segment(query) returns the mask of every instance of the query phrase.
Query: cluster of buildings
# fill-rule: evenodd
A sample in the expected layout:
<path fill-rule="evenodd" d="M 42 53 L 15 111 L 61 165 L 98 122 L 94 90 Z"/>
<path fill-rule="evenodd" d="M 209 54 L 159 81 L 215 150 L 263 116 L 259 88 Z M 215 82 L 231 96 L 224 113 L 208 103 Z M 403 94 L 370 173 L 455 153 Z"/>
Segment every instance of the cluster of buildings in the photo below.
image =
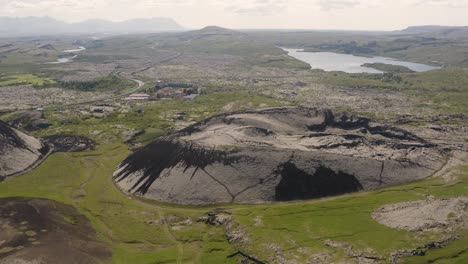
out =
<path fill-rule="evenodd" d="M 200 93 L 200 89 L 194 86 L 189 84 L 177 83 L 159 83 L 152 89 L 151 89 L 145 93 L 137 93 L 131 94 L 122 100 L 129 101 L 157 100 L 163 100 L 180 99 L 190 101 L 196 98 Z"/>

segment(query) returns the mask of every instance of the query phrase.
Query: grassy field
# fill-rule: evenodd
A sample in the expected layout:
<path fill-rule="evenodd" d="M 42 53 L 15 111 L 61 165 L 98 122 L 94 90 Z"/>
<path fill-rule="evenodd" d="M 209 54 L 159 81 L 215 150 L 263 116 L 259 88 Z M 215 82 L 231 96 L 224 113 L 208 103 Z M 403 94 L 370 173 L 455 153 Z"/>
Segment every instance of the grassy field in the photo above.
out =
<path fill-rule="evenodd" d="M 98 233 L 100 238 L 112 245 L 114 254 L 111 263 L 237 263 L 235 259 L 229 259 L 225 257 L 239 249 L 266 261 L 276 258 L 279 253 L 271 248 L 279 248 L 283 257 L 287 259 L 295 259 L 301 263 L 319 253 L 332 254 L 334 260 L 349 260 L 342 249 L 333 249 L 323 245 L 324 240 L 330 239 L 351 244 L 355 250 L 371 248 L 379 255 L 388 257 L 394 250 L 414 248 L 443 235 L 436 233 L 418 233 L 391 229 L 377 223 L 371 219 L 371 212 L 380 206 L 389 203 L 422 199 L 426 195 L 433 195 L 437 197 L 449 197 L 468 194 L 468 167 L 462 168 L 456 181 L 445 184 L 441 179 L 432 179 L 401 186 L 370 192 L 365 192 L 333 198 L 291 203 L 279 203 L 263 205 L 229 205 L 223 206 L 234 215 L 234 220 L 247 231 L 249 242 L 229 244 L 225 239 L 223 228 L 195 222 L 196 218 L 202 216 L 210 207 L 188 207 L 164 205 L 154 202 L 145 202 L 134 197 L 127 197 L 115 188 L 111 179 L 112 170 L 129 152 L 125 145 L 100 145 L 97 150 L 91 152 L 54 154 L 35 170 L 19 177 L 0 183 L 0 197 L 24 196 L 49 198 L 75 206 L 91 220 Z M 430 251 L 425 256 L 409 258 L 407 263 L 466 263 L 468 256 L 467 252 L 468 232 L 462 231 L 460 240 L 449 245 L 446 249 Z M 192 223 L 181 226 L 180 221 L 190 219 Z M 256 219 L 261 219 L 260 225 Z"/>
<path fill-rule="evenodd" d="M 198 121 L 220 112 L 226 111 L 230 111 L 287 105 L 288 103 L 279 101 L 275 99 L 267 97 L 240 91 L 241 92 L 216 93 L 200 96 L 193 101 L 174 100 L 168 101 L 160 101 L 150 102 L 143 105 L 134 105 L 129 109 L 128 113 L 122 113 L 114 112 L 105 117 L 99 118 L 89 115 L 83 115 L 79 117 L 75 117 L 51 110 L 45 113 L 49 120 L 53 125 L 50 129 L 38 131 L 33 135 L 40 136 L 52 134 L 69 133 L 80 134 L 105 143 L 112 142 L 122 142 L 121 133 L 123 131 L 132 129 L 146 131 L 136 140 L 141 143 L 148 143 L 158 137 L 166 133 L 173 128 L 176 122 L 175 117 L 181 113 L 186 113 L 185 121 Z M 144 110 L 138 114 L 137 110 Z"/>
<path fill-rule="evenodd" d="M 421 102 L 421 107 L 427 107 L 438 110 L 442 113 L 461 114 L 468 112 L 468 81 L 468 70 L 459 68 L 448 68 L 419 73 L 393 74 L 348 74 L 339 72 L 329 73 L 319 73 L 322 77 L 320 81 L 327 85 L 345 86 L 355 88 L 369 88 L 383 90 L 396 91 L 419 98 Z"/>
<path fill-rule="evenodd" d="M 347 253 L 347 247 L 335 248 L 324 245 L 327 239 L 353 246 L 354 251 L 371 250 L 377 255 L 388 260 L 392 252 L 401 249 L 412 249 L 442 237 L 443 233 L 402 231 L 383 226 L 372 219 L 371 213 L 380 206 L 391 203 L 424 199 L 428 196 L 445 197 L 468 195 L 468 167 L 455 168 L 457 176 L 450 182 L 435 178 L 379 190 L 308 201 L 250 205 L 224 205 L 201 207 L 169 205 L 125 195 L 116 189 L 111 178 L 115 168 L 130 152 L 129 146 L 123 143 L 125 131 L 145 131 L 134 140 L 141 144 L 145 144 L 189 122 L 198 121 L 217 113 L 263 107 L 283 106 L 291 103 L 242 90 L 233 92 L 214 92 L 203 95 L 190 102 L 179 100 L 138 103 L 130 105 L 127 112 L 114 112 L 102 117 L 97 117 L 90 114 L 76 114 L 81 110 L 89 111 L 89 105 L 79 109 L 45 110 L 45 114 L 52 127 L 32 133 L 39 137 L 54 134 L 80 134 L 96 140 L 99 145 L 96 150 L 76 153 L 55 153 L 34 170 L 23 175 L 0 183 L 0 197 L 22 196 L 48 198 L 74 206 L 91 221 L 101 239 L 113 246 L 113 256 L 109 263 L 209 263 L 239 263 L 239 258 L 228 259 L 228 255 L 240 250 L 270 264 L 275 259 L 282 258 L 300 263 L 325 255 L 329 258 L 326 262 L 346 262 L 355 261 Z M 143 57 L 152 55 L 158 42 L 177 51 L 200 55 L 204 53 L 241 56 L 248 65 L 294 69 L 305 69 L 304 64 L 285 56 L 281 49 L 245 39 L 243 35 L 237 37 L 195 38 L 189 47 L 183 39 L 168 39 L 164 36 L 151 36 L 136 38 L 127 36 L 95 41 L 77 61 L 98 62 L 103 60 L 130 59 L 137 55 Z M 468 75 L 466 70 L 449 68 L 432 72 L 384 75 L 306 72 L 320 82 L 330 86 L 344 86 L 358 89 L 366 88 L 401 92 L 421 99 L 421 107 L 430 107 L 444 113 L 468 113 Z M 456 231 L 461 238 L 440 249 L 429 250 L 425 255 L 404 259 L 405 263 L 468 263 L 468 230 Z M 211 226 L 195 221 L 210 210 L 221 206 L 233 215 L 233 220 L 246 234 L 246 242 L 227 242 L 224 227 Z M 0 86 L 20 84 L 41 86 L 54 81 L 40 75 L 19 74 L 0 77 Z M 308 33 L 285 37 L 281 43 L 296 42 L 295 38 L 306 41 L 310 34 L 316 36 L 322 33 Z M 0 71 L 4 68 L 16 73 L 16 68 L 9 66 L 24 62 L 19 58 L 0 64 Z M 100 87 L 91 81 L 68 87 L 72 89 Z M 36 65 L 31 62 L 20 67 L 19 72 L 32 70 Z M 353 36 L 359 47 L 368 44 L 365 38 Z M 344 36 L 326 35 L 328 41 L 337 41 Z M 183 121 L 175 120 L 180 114 L 185 116 Z M 232 42 L 233 38 L 240 38 L 239 42 Z M 424 50 L 418 58 L 429 52 Z M 163 51 L 158 56 L 165 57 Z"/>
<path fill-rule="evenodd" d="M 396 230 L 380 225 L 371 218 L 371 214 L 376 208 L 389 203 L 424 199 L 428 195 L 439 197 L 450 197 L 468 194 L 468 167 L 459 168 L 457 180 L 449 182 L 436 178 L 375 191 L 307 201 L 253 205 L 218 205 L 233 214 L 233 218 L 238 227 L 246 232 L 247 242 L 228 243 L 224 229 L 195 221 L 214 207 L 174 206 L 127 196 L 116 189 L 111 179 L 114 168 L 130 151 L 119 137 L 117 125 L 147 131 L 136 140 L 146 143 L 165 133 L 175 125 L 171 117 L 180 112 L 185 112 L 188 120 L 198 120 L 220 112 L 285 104 L 274 99 L 245 92 L 215 93 L 202 96 L 191 102 L 179 101 L 154 102 L 142 107 L 144 114 L 136 113 L 137 105 L 127 114 L 118 113 L 102 118 L 83 118 L 66 125 L 60 125 L 36 134 L 72 133 L 86 135 L 98 140 L 99 146 L 95 151 L 76 153 L 58 153 L 51 156 L 35 170 L 19 177 L 0 183 L 0 197 L 24 196 L 48 198 L 72 205 L 90 219 L 100 238 L 112 245 L 113 251 L 112 263 L 238 263 L 239 259 L 226 257 L 239 249 L 266 262 L 281 258 L 304 263 L 309 259 L 322 255 L 328 255 L 327 261 L 353 261 L 346 253 L 346 248 L 332 248 L 324 245 L 325 241 L 331 240 L 353 246 L 353 250 L 371 250 L 377 255 L 387 259 L 397 249 L 411 249 L 442 237 L 442 233 L 429 232 L 425 233 Z M 460 238 L 443 249 L 429 250 L 425 256 L 407 258 L 406 263 L 466 263 L 468 256 L 467 251 L 468 231 L 459 231 Z M 61 121 L 59 112 L 51 119 L 56 124 Z"/>
<path fill-rule="evenodd" d="M 40 77 L 36 75 L 30 74 L 18 74 L 14 75 L 0 75 L 0 87 L 3 86 L 15 86 L 22 85 L 39 87 L 41 86 L 54 84 L 57 83 L 53 80 L 49 78 L 44 77 Z"/>
<path fill-rule="evenodd" d="M 330 248 L 325 248 L 322 242 L 327 239 L 335 240 L 352 244 L 356 250 L 371 248 L 382 256 L 388 256 L 397 249 L 408 248 L 414 248 L 437 237 L 438 233 L 416 234 L 412 232 L 395 230 L 379 224 L 371 218 L 372 211 L 385 204 L 404 201 L 419 200 L 425 195 L 433 195 L 437 197 L 451 197 L 459 195 L 467 195 L 468 174 L 468 167 L 464 167 L 464 172 L 456 182 L 448 184 L 439 179 L 432 179 L 402 186 L 394 187 L 376 191 L 350 195 L 346 195 L 341 197 L 293 204 L 280 204 L 272 206 L 259 206 L 236 211 L 237 220 L 247 227 L 255 243 L 253 252 L 268 252 L 268 245 L 275 243 L 285 250 L 286 258 L 293 258 L 297 257 L 301 264 L 306 262 L 301 256 L 299 248 L 308 248 L 317 251 L 323 250 L 330 252 Z M 408 260 L 412 263 L 427 263 L 440 257 L 442 261 L 434 263 L 443 263 L 444 258 L 448 259 L 457 254 L 467 250 L 468 232 L 464 231 L 460 234 L 462 239 L 451 245 L 452 250 L 442 250 L 431 252 L 424 257 L 415 257 Z M 447 263 L 463 263 L 468 259 L 468 255 L 465 251 L 462 256 Z M 256 227 L 253 222 L 256 217 L 263 219 L 263 227 Z M 343 256 L 344 252 L 332 250 L 331 253 Z M 266 253 L 264 258 L 269 258 Z M 272 232 L 275 236 L 269 236 Z"/>
<path fill-rule="evenodd" d="M 199 223 L 192 224 L 190 232 L 182 231 L 176 231 L 169 235 L 170 227 L 166 224 L 149 224 L 155 221 L 161 220 L 163 216 L 172 215 L 176 216 L 183 215 L 188 217 L 201 216 L 203 210 L 161 208 L 153 205 L 146 205 L 127 197 L 115 189 L 110 177 L 114 167 L 129 152 L 124 145 L 106 145 L 93 152 L 86 152 L 75 154 L 54 154 L 38 168 L 32 172 L 7 182 L 0 183 L 0 197 L 20 196 L 49 198 L 75 206 L 91 220 L 103 240 L 113 245 L 114 253 L 112 263 L 175 263 L 179 259 L 185 262 L 198 259 L 198 263 L 217 263 L 213 260 L 223 257 L 231 252 L 230 245 L 224 242 L 222 230 Z M 180 237 L 181 241 L 173 237 Z"/>

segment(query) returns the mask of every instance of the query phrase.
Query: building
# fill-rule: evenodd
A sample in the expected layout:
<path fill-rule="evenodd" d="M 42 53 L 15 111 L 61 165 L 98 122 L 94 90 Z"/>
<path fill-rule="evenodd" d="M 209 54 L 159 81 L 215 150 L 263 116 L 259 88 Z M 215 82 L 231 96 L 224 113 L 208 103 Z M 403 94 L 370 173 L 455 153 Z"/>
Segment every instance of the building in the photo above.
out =
<path fill-rule="evenodd" d="M 149 99 L 150 95 L 149 95 L 145 93 L 133 93 L 135 94 L 131 94 L 127 97 L 122 100 L 126 100 L 129 101 L 140 100 L 145 100 Z"/>

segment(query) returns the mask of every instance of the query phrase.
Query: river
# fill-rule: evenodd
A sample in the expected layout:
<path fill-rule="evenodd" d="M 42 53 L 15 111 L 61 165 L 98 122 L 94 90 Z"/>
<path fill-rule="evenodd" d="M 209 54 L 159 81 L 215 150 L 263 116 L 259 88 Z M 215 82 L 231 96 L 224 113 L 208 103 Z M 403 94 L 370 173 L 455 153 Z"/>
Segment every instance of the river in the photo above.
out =
<path fill-rule="evenodd" d="M 66 57 L 58 58 L 57 61 L 49 62 L 44 63 L 46 64 L 58 64 L 67 63 L 72 61 L 79 56 L 76 54 L 75 55 L 68 57 Z M 72 49 L 61 51 L 64 53 L 75 53 L 81 52 L 85 50 L 86 50 L 86 48 L 82 46 L 80 46 L 76 49 Z"/>

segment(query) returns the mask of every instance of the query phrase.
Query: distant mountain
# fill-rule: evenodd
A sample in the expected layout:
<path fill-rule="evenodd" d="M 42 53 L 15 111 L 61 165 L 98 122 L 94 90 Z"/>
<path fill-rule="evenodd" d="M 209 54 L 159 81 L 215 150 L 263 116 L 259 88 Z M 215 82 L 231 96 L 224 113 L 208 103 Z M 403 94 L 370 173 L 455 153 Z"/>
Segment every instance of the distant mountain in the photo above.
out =
<path fill-rule="evenodd" d="M 82 31 L 89 32 L 119 33 L 138 33 L 168 31 L 182 30 L 185 29 L 172 19 L 170 18 L 153 18 L 149 19 L 134 19 L 121 22 L 112 22 L 104 20 L 90 20 L 73 25 Z"/>
<path fill-rule="evenodd" d="M 398 32 L 412 34 L 420 34 L 425 33 L 438 32 L 456 28 L 458 27 L 445 26 L 431 25 L 425 25 L 421 26 L 412 26 Z"/>
<path fill-rule="evenodd" d="M 184 28 L 171 18 L 134 19 L 121 22 L 114 22 L 103 20 L 89 20 L 78 23 L 67 23 L 48 17 L 0 17 L 0 36 L 33 36 L 46 35 L 69 34 L 82 34 L 105 33 L 121 34 L 134 33 L 145 33 L 183 30 Z"/>
<path fill-rule="evenodd" d="M 468 26 L 445 26 L 429 25 L 424 26 L 417 26 L 409 27 L 403 30 L 395 32 L 401 34 L 416 34 L 431 37 L 443 38 L 462 39 L 468 38 Z"/>
<path fill-rule="evenodd" d="M 216 26 L 208 26 L 199 30 L 195 30 L 182 33 L 179 37 L 181 39 L 186 40 L 190 39 L 209 38 L 217 38 L 221 37 L 226 39 L 230 39 L 232 37 L 246 37 L 248 36 L 244 33 L 229 29 Z"/>
<path fill-rule="evenodd" d="M 199 30 L 191 31 L 191 33 L 201 35 L 235 35 L 244 34 L 237 31 L 230 29 L 217 26 L 208 26 Z"/>

